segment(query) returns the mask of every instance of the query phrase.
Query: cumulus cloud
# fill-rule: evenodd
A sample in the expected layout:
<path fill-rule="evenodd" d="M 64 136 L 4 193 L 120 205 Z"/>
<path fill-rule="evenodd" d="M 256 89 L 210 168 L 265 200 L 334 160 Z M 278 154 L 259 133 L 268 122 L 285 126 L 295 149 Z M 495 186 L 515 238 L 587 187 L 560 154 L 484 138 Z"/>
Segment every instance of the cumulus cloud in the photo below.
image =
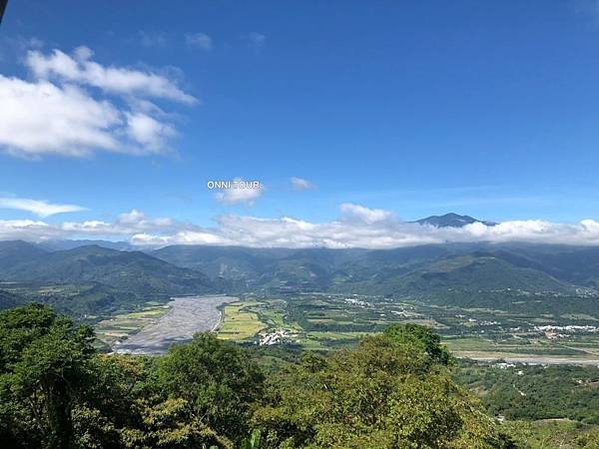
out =
<path fill-rule="evenodd" d="M 317 186 L 308 180 L 296 177 L 291 177 L 289 180 L 291 184 L 293 189 L 296 191 L 301 191 L 313 189 L 317 188 Z"/>
<path fill-rule="evenodd" d="M 346 218 L 361 221 L 365 223 L 370 224 L 390 219 L 393 215 L 393 213 L 389 211 L 381 209 L 373 209 L 351 203 L 343 203 L 340 207 L 342 215 Z"/>
<path fill-rule="evenodd" d="M 40 217 L 44 218 L 52 215 L 64 213 L 83 211 L 88 209 L 81 206 L 70 204 L 62 204 L 50 203 L 46 201 L 23 198 L 11 197 L 0 197 L 0 208 L 20 210 L 30 212 Z"/>
<path fill-rule="evenodd" d="M 5 151 L 13 154 L 32 157 L 47 154 L 61 154 L 67 156 L 86 156 L 94 149 L 116 151 L 120 148 L 120 143 L 111 131 L 120 124 L 119 111 L 107 101 L 97 101 L 75 86 L 58 86 L 45 81 L 40 81 L 32 83 L 15 78 L 7 78 L 0 74 L 0 144 Z"/>
<path fill-rule="evenodd" d="M 135 141 L 139 142 L 142 146 L 151 150 L 159 152 L 164 147 L 164 142 L 177 135 L 174 127 L 170 124 L 161 122 L 145 113 L 136 112 L 138 113 L 126 113 L 127 131 L 128 135 Z"/>
<path fill-rule="evenodd" d="M 197 100 L 177 87 L 175 83 L 164 76 L 153 73 L 125 68 L 103 66 L 91 60 L 92 52 L 86 47 L 79 47 L 72 56 L 56 50 L 47 55 L 37 51 L 30 51 L 27 56 L 26 63 L 36 77 L 33 81 L 0 75 L 0 150 L 12 155 L 30 158 L 37 158 L 47 155 L 58 155 L 70 157 L 86 157 L 98 151 L 106 151 L 142 155 L 170 151 L 170 140 L 177 135 L 174 125 L 169 122 L 169 116 L 153 103 L 154 99 L 170 100 L 186 104 L 194 104 Z M 91 92 L 89 88 L 97 88 L 97 92 Z"/>
<path fill-rule="evenodd" d="M 495 226 L 488 226 L 481 223 L 476 223 L 460 228 L 438 228 L 433 226 L 402 222 L 390 219 L 369 223 L 363 222 L 352 222 L 342 219 L 332 221 L 325 223 L 313 223 L 289 217 L 275 218 L 262 218 L 233 215 L 227 215 L 216 218 L 217 226 L 212 228 L 194 228 L 181 230 L 171 234 L 157 234 L 145 233 L 141 236 L 134 236 L 132 243 L 149 245 L 192 244 L 238 245 L 252 247 L 274 247 L 307 248 L 313 247 L 386 249 L 427 244 L 485 242 L 497 243 L 514 242 L 524 242 L 584 245 L 599 245 L 599 222 L 586 220 L 573 224 L 552 223 L 534 220 L 505 222 Z"/>
<path fill-rule="evenodd" d="M 189 230 L 190 231 L 180 231 L 173 235 L 163 236 L 165 235 L 154 235 L 146 233 L 142 233 L 136 234 L 131 237 L 131 244 L 139 246 L 151 247 L 158 246 L 158 247 L 167 246 L 172 244 L 183 245 L 231 245 L 235 244 L 213 233 Z"/>
<path fill-rule="evenodd" d="M 161 229 L 169 227 L 173 225 L 173 220 L 167 217 L 161 218 L 151 218 L 142 212 L 136 209 L 132 209 L 130 212 L 124 213 L 119 215 L 116 222 L 117 224 L 125 227 L 133 225 L 135 226 L 137 230 L 148 229 Z"/>
<path fill-rule="evenodd" d="M 58 227 L 59 231 L 67 235 L 82 236 L 119 236 L 128 237 L 140 233 L 146 232 L 173 233 L 178 231 L 183 228 L 183 224 L 179 223 L 175 225 L 175 222 L 171 219 L 166 217 L 162 218 L 151 218 L 142 212 L 133 208 L 130 212 L 122 213 L 113 221 L 109 222 L 98 220 L 89 220 L 81 222 L 64 222 Z"/>
<path fill-rule="evenodd" d="M 150 72 L 120 67 L 104 66 L 92 60 L 93 52 L 87 47 L 83 46 L 77 48 L 72 56 L 68 55 L 56 48 L 51 54 L 46 55 L 36 50 L 29 51 L 26 58 L 26 64 L 32 71 L 36 77 L 44 79 L 55 77 L 61 80 L 95 87 L 111 93 L 164 98 L 188 104 L 196 103 L 197 99 L 181 90 L 175 83 L 164 76 Z"/>
<path fill-rule="evenodd" d="M 185 36 L 185 41 L 188 47 L 194 48 L 198 48 L 205 51 L 209 51 L 212 50 L 213 44 L 212 38 L 208 35 L 204 33 L 198 32 L 200 33 L 187 33 Z"/>
<path fill-rule="evenodd" d="M 229 205 L 244 203 L 242 204 L 253 205 L 258 198 L 264 193 L 264 187 L 260 184 L 254 186 L 254 182 L 247 182 L 240 178 L 236 178 L 230 182 L 230 186 L 222 189 L 223 190 L 215 195 L 218 202 Z"/>
<path fill-rule="evenodd" d="M 351 220 L 343 210 L 340 218 L 324 223 L 315 223 L 292 217 L 268 218 L 234 215 L 225 215 L 215 218 L 215 226 L 205 227 L 186 222 L 177 221 L 167 217 L 153 218 L 135 209 L 117 216 L 113 221 L 91 220 L 78 222 L 70 221 L 52 224 L 39 220 L 0 220 L 0 240 L 23 239 L 33 241 L 62 238 L 109 238 L 128 239 L 132 244 L 142 246 L 163 246 L 175 244 L 220 245 L 237 245 L 251 247 L 273 247 L 306 248 L 314 247 L 386 249 L 431 244 L 485 242 L 495 243 L 518 242 L 582 245 L 599 245 L 599 221 L 587 220 L 570 224 L 533 220 L 506 221 L 490 227 L 482 223 L 473 223 L 460 228 L 440 227 L 403 222 L 386 213 L 371 213 L 378 210 L 359 206 L 366 210 L 353 208 L 359 215 L 352 215 Z"/>
<path fill-rule="evenodd" d="M 61 238 L 65 238 L 68 234 L 63 232 L 59 227 L 50 225 L 44 221 L 26 220 L 0 220 L 0 240 L 14 240 L 21 239 L 31 241 L 41 241 Z"/>

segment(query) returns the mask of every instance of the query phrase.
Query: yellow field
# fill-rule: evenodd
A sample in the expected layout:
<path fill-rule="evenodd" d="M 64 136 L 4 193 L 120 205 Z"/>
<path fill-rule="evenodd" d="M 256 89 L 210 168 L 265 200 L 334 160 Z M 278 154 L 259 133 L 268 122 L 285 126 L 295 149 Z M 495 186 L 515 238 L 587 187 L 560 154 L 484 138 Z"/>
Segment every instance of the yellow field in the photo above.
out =
<path fill-rule="evenodd" d="M 223 322 L 218 331 L 219 338 L 230 340 L 243 340 L 252 337 L 266 327 L 260 320 L 256 313 L 246 310 L 250 307 L 259 304 L 255 302 L 247 302 L 245 303 L 235 303 L 225 306 Z"/>

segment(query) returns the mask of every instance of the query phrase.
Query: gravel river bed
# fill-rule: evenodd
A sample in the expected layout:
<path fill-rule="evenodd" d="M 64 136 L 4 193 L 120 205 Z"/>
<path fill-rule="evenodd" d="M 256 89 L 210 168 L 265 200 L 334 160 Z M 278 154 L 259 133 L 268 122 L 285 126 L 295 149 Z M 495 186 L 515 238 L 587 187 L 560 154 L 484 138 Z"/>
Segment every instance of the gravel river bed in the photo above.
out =
<path fill-rule="evenodd" d="M 223 304 L 234 302 L 240 300 L 235 297 L 219 295 L 212 295 L 208 296 L 190 296 L 173 298 L 168 304 L 170 308 L 168 312 L 155 323 L 144 328 L 113 348 L 115 353 L 148 354 L 160 354 L 166 352 L 172 344 L 190 341 L 196 332 L 204 332 L 213 330 L 220 324 L 221 313 L 218 308 Z"/>

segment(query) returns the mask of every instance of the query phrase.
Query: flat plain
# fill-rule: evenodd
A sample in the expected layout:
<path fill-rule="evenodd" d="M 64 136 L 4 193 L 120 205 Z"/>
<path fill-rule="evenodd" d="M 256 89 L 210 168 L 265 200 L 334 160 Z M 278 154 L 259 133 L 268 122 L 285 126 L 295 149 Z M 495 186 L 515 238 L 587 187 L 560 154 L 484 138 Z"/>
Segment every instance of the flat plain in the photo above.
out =
<path fill-rule="evenodd" d="M 218 330 L 219 336 L 228 340 L 261 343 L 260 335 L 285 332 L 285 343 L 298 345 L 306 349 L 327 350 L 356 344 L 364 335 L 375 334 L 396 323 L 414 323 L 432 326 L 441 336 L 443 341 L 457 357 L 485 361 L 499 360 L 532 364 L 570 364 L 599 365 L 599 333 L 595 316 L 548 314 L 531 318 L 530 314 L 500 310 L 465 308 L 427 304 L 416 301 L 397 301 L 375 296 L 313 293 L 283 297 L 259 297 L 226 306 L 222 325 Z"/>

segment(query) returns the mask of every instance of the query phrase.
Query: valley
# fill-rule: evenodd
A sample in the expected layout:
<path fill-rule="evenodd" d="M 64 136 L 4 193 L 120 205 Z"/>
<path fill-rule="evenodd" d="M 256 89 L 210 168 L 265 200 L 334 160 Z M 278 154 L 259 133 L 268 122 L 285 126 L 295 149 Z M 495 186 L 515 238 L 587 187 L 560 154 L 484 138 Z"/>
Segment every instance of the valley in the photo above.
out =
<path fill-rule="evenodd" d="M 139 329 L 132 328 L 137 331 L 126 335 L 112 343 L 111 348 L 115 353 L 146 354 L 158 354 L 165 353 L 172 344 L 190 341 L 195 333 L 214 331 L 219 324 L 221 317 L 220 307 L 225 304 L 237 301 L 237 298 L 217 295 L 197 296 L 175 297 L 166 305 L 168 312 Z M 147 310 L 137 318 L 143 320 L 148 316 Z"/>
<path fill-rule="evenodd" d="M 240 312 L 253 316 L 254 335 L 248 335 L 247 330 L 233 335 L 228 331 L 226 338 L 242 342 L 258 344 L 283 344 L 294 345 L 307 349 L 328 350 L 354 345 L 365 335 L 377 333 L 394 324 L 414 323 L 431 327 L 442 336 L 443 342 L 459 357 L 485 361 L 502 360 L 512 362 L 547 364 L 580 364 L 599 365 L 599 324 L 587 317 L 557 316 L 546 314 L 540 318 L 504 310 L 461 308 L 453 306 L 428 305 L 418 301 L 397 301 L 375 296 L 322 294 L 312 293 L 285 298 L 255 297 L 230 311 L 225 309 L 223 326 L 236 321 Z M 276 335 L 277 339 L 269 340 L 268 335 Z"/>
<path fill-rule="evenodd" d="M 71 241 L 64 251 L 18 241 L 0 243 L 0 308 L 8 308 L 38 300 L 95 327 L 100 345 L 106 350 L 156 353 L 166 351 L 169 342 L 190 339 L 193 331 L 217 329 L 220 338 L 247 344 L 280 345 L 324 351 L 354 345 L 364 335 L 380 332 L 393 323 L 414 323 L 432 327 L 457 356 L 485 361 L 498 359 L 531 363 L 599 363 L 599 292 L 595 283 L 599 276 L 599 249 L 542 245 L 429 245 L 391 250 L 263 249 L 232 247 L 172 246 L 149 252 L 129 251 Z M 184 294 L 203 298 L 199 309 Z"/>
<path fill-rule="evenodd" d="M 190 340 L 193 330 L 215 330 L 220 338 L 250 345 L 281 345 L 306 349 L 325 351 L 355 345 L 363 336 L 380 332 L 392 324 L 414 323 L 431 327 L 442 336 L 443 342 L 458 357 L 472 360 L 535 364 L 566 364 L 599 365 L 599 327 L 596 319 L 585 315 L 578 316 L 545 314 L 539 317 L 502 310 L 431 305 L 412 300 L 399 302 L 376 296 L 308 293 L 302 295 L 284 297 L 245 295 L 241 298 L 214 296 L 176 298 L 166 304 L 151 303 L 138 312 L 125 313 L 97 323 L 96 330 L 99 339 L 117 352 L 152 353 L 165 352 L 171 342 Z"/>
<path fill-rule="evenodd" d="M 487 412 L 517 441 L 525 441 L 531 448 L 554 447 L 564 441 L 576 444 L 596 432 L 599 418 L 596 413 L 599 373 L 599 249 L 540 245 L 429 245 L 391 250 L 267 249 L 228 247 L 172 246 L 157 250 L 135 251 L 71 242 L 62 250 L 21 242 L 0 242 L 0 310 L 40 302 L 94 329 L 94 346 L 101 360 L 143 360 L 150 365 L 200 342 L 206 335 L 193 339 L 195 332 L 213 332 L 217 344 L 229 344 L 246 352 L 269 376 L 296 365 L 305 357 L 336 357 L 358 349 L 367 336 L 383 336 L 391 326 L 416 324 L 431 329 L 453 356 L 451 372 L 455 382 L 478 397 Z"/>

